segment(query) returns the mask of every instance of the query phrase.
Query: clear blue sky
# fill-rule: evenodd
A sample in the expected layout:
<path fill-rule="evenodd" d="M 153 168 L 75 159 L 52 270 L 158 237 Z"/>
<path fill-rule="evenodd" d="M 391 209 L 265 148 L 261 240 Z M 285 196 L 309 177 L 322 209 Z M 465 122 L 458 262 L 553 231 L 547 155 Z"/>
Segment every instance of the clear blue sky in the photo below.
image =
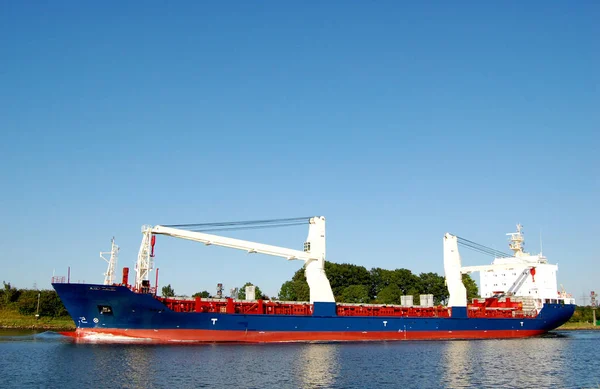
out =
<path fill-rule="evenodd" d="M 373 267 L 442 273 L 442 235 L 447 231 L 505 251 L 507 234 L 518 221 L 525 226 L 528 250 L 538 252 L 540 230 L 548 260 L 559 263 L 559 281 L 578 298 L 593 289 L 600 292 L 598 243 L 600 210 L 600 4 L 593 1 L 563 2 L 401 2 L 397 1 L 219 2 L 36 2 L 0 1 L 0 278 L 19 287 L 49 287 L 53 271 L 64 276 L 71 265 L 73 279 L 101 283 L 105 266 L 97 252 L 109 249 L 112 235 L 121 247 L 119 268 L 134 264 L 141 239 L 140 225 L 324 215 L 328 221 L 328 260 Z M 226 289 L 251 281 L 273 296 L 302 264 L 159 236 L 156 250 L 162 285 L 170 283 L 179 294 L 190 294 L 223 283 Z M 308 228 L 240 232 L 232 236 L 301 249 Z M 491 259 L 464 251 L 464 264 L 487 264 Z"/>

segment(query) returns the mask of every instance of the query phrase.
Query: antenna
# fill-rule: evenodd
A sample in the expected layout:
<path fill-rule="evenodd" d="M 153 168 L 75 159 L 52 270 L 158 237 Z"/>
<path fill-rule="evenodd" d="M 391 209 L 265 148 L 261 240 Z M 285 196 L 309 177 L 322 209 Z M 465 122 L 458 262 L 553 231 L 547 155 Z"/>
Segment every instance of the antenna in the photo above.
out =
<path fill-rule="evenodd" d="M 542 235 L 542 231 L 540 228 L 540 256 L 543 256 L 543 250 Z"/>

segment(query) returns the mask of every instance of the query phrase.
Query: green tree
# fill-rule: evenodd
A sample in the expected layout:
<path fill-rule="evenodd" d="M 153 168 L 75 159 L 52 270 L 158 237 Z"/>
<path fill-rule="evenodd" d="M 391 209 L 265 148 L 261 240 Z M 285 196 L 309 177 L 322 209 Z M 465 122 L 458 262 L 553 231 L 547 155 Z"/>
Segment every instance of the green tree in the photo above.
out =
<path fill-rule="evenodd" d="M 351 303 L 369 303 L 371 299 L 369 295 L 369 286 L 363 285 L 351 285 L 344 288 L 341 294 L 340 298 L 340 302 Z"/>
<path fill-rule="evenodd" d="M 370 270 L 372 285 L 371 291 L 373 296 L 379 301 L 379 294 L 381 291 L 389 286 L 394 285 L 398 287 L 400 291 L 400 295 L 408 295 L 412 294 L 411 291 L 418 291 L 415 293 L 418 293 L 420 282 L 419 277 L 413 274 L 410 270 L 404 269 L 389 270 L 378 268 L 374 268 Z M 386 295 L 386 299 L 390 298 Z"/>
<path fill-rule="evenodd" d="M 346 288 L 352 285 L 362 285 L 366 287 L 369 295 L 370 295 L 371 285 L 371 274 L 365 267 L 349 264 L 339 264 L 331 262 L 325 262 L 325 270 L 327 277 L 330 282 L 334 296 L 338 297 L 341 296 Z"/>
<path fill-rule="evenodd" d="M 3 281 L 3 288 L 1 291 L 0 305 L 5 306 L 7 306 L 11 304 L 16 302 L 18 299 L 20 294 L 20 290 L 19 290 L 14 287 L 12 287 L 10 283 L 7 283 Z"/>
<path fill-rule="evenodd" d="M 308 284 L 305 280 L 296 279 L 296 280 L 287 281 L 282 285 L 278 296 L 279 300 L 288 301 L 309 301 L 310 297 L 310 292 Z"/>
<path fill-rule="evenodd" d="M 55 317 L 68 316 L 68 312 L 60 299 L 60 298 L 54 289 L 49 291 L 42 291 L 42 299 L 41 306 L 44 307 L 44 312 L 48 312 L 49 315 Z"/>
<path fill-rule="evenodd" d="M 420 297 L 421 291 L 415 286 L 407 291 L 405 294 L 406 295 L 412 295 L 413 297 L 413 305 L 419 305 L 420 303 Z"/>
<path fill-rule="evenodd" d="M 371 285 L 371 289 L 370 294 L 378 299 L 379 299 L 379 295 L 382 289 L 383 289 L 390 285 L 392 277 L 392 271 L 380 268 L 372 268 L 370 271 Z"/>
<path fill-rule="evenodd" d="M 203 292 L 198 292 L 193 294 L 192 297 L 210 298 L 210 295 L 208 291 L 201 291 Z"/>
<path fill-rule="evenodd" d="M 17 303 L 18 310 L 20 314 L 25 315 L 32 315 L 36 313 L 38 297 L 38 291 L 32 290 L 23 290 L 21 293 Z"/>
<path fill-rule="evenodd" d="M 246 294 L 245 287 L 248 286 L 255 286 L 255 299 L 262 299 L 265 297 L 259 287 L 250 282 L 246 282 L 240 289 L 239 287 L 238 295 L 238 299 L 245 300 L 246 298 Z"/>
<path fill-rule="evenodd" d="M 295 272 L 294 276 L 292 278 L 293 286 L 295 294 L 295 299 L 290 301 L 310 301 L 310 289 L 307 282 L 305 274 L 305 270 L 304 267 Z"/>
<path fill-rule="evenodd" d="M 371 291 L 372 287 L 371 274 L 365 267 L 348 264 L 339 264 L 332 262 L 325 262 L 325 271 L 335 297 L 337 301 L 343 301 L 342 295 L 347 287 L 354 285 L 362 285 L 366 287 L 370 299 L 372 298 Z M 295 292 L 295 297 L 292 293 L 291 297 L 297 298 L 293 301 L 305 301 L 309 300 L 309 290 L 304 271 L 304 267 L 295 273 L 292 279 L 294 281 L 293 288 Z"/>
<path fill-rule="evenodd" d="M 401 268 L 402 269 L 395 269 L 392 273 L 392 283 L 395 283 L 401 290 L 404 295 L 410 295 L 409 291 L 416 289 L 419 290 L 420 279 L 417 275 L 413 274 L 410 270 Z"/>
<path fill-rule="evenodd" d="M 285 281 L 287 282 L 283 283 L 278 294 L 278 296 L 279 300 L 288 301 L 298 301 L 294 285 L 294 281 Z"/>
<path fill-rule="evenodd" d="M 479 297 L 478 291 L 478 287 L 475 281 L 471 278 L 469 274 L 463 274 L 462 277 L 463 284 L 464 284 L 467 291 L 467 297 L 468 301 L 472 301 L 473 298 L 475 298 Z"/>
<path fill-rule="evenodd" d="M 306 282 L 305 271 L 304 267 L 302 267 L 294 273 L 294 276 L 292 277 L 292 281 L 302 281 Z"/>
<path fill-rule="evenodd" d="M 434 304 L 446 304 L 449 296 L 444 277 L 432 272 L 422 273 L 418 276 L 407 269 L 400 269 L 390 270 L 379 268 L 374 268 L 368 271 L 363 267 L 354 265 L 325 262 L 326 275 L 330 282 L 336 301 L 341 302 L 346 302 L 358 300 L 365 301 L 364 296 L 360 295 L 357 288 L 346 289 L 351 286 L 363 285 L 367 288 L 369 301 L 374 300 L 381 303 L 390 304 L 400 304 L 400 296 L 407 295 L 412 295 L 414 304 L 420 304 L 420 294 L 434 294 Z M 282 285 L 279 295 L 280 300 L 303 301 L 309 300 L 309 289 L 303 268 L 295 272 L 291 280 Z M 468 298 L 476 297 L 477 293 L 477 284 L 469 277 L 464 275 L 463 279 L 467 290 Z"/>
<path fill-rule="evenodd" d="M 9 284 L 4 283 L 4 288 L 0 290 L 0 307 L 19 310 L 17 311 L 24 315 L 32 315 L 38 313 L 38 300 L 39 302 L 39 312 L 40 316 L 53 317 L 67 316 L 68 314 L 64 306 L 57 293 L 53 290 L 16 289 Z"/>
<path fill-rule="evenodd" d="M 394 284 L 390 284 L 382 289 L 378 294 L 376 301 L 381 304 L 400 304 L 401 300 L 402 292 L 398 285 Z"/>
<path fill-rule="evenodd" d="M 167 285 L 162 287 L 162 297 L 168 298 L 173 297 L 175 297 L 175 292 L 173 288 L 172 288 L 170 284 Z"/>
<path fill-rule="evenodd" d="M 447 302 L 449 297 L 449 293 L 445 282 L 445 278 L 441 276 L 436 273 L 428 272 L 430 273 L 421 273 L 419 276 L 420 283 L 419 286 L 419 294 L 433 294 L 434 298 L 434 304 L 438 305 Z"/>
<path fill-rule="evenodd" d="M 577 306 L 573 315 L 568 322 L 578 322 L 593 323 L 593 310 L 591 306 Z M 600 320 L 600 311 L 596 311 L 597 320 Z"/>
<path fill-rule="evenodd" d="M 40 298 L 39 310 L 39 314 L 42 316 L 56 317 L 69 315 L 65 308 L 60 299 L 55 291 L 51 290 L 43 290 L 39 291 L 33 290 L 31 291 L 26 291 L 31 294 L 36 301 L 35 305 L 35 309 L 37 312 L 37 299 L 38 293 Z"/>

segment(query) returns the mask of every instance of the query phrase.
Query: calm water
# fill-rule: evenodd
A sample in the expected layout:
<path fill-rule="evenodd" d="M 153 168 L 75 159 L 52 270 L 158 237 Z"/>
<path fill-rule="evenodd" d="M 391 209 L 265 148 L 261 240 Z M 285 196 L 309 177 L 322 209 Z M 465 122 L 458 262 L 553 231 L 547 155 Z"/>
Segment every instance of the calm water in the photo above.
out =
<path fill-rule="evenodd" d="M 193 345 L 77 344 L 52 332 L 34 334 L 19 332 L 0 331 L 0 388 L 198 388 L 202 387 L 219 388 L 459 388 L 467 387 L 488 388 L 600 388 L 600 331 L 584 331 L 562 332 L 539 338 L 516 340 L 428 341 L 333 344 Z"/>

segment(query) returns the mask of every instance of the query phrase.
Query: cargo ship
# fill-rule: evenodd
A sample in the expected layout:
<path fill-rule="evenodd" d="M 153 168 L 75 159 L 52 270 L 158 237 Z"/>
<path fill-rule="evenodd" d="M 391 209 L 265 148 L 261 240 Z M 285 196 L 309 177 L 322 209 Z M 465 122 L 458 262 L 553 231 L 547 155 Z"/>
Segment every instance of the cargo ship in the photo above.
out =
<path fill-rule="evenodd" d="M 104 284 L 71 283 L 63 277 L 54 277 L 52 284 L 75 323 L 76 331 L 66 334 L 79 339 L 101 336 L 115 338 L 154 342 L 314 342 L 505 338 L 516 338 L 540 335 L 558 327 L 572 317 L 576 302 L 567 294 L 557 290 L 557 265 L 550 264 L 542 254 L 533 255 L 524 251 L 524 241 L 521 226 L 517 225 L 517 232 L 509 234 L 512 254 L 505 254 L 448 233 L 443 236 L 444 271 L 449 297 L 445 306 L 433 306 L 432 295 L 422 295 L 419 306 L 412 306 L 412 296 L 403 296 L 401 305 L 336 303 L 330 284 L 325 273 L 325 217 L 277 219 L 289 225 L 299 220 L 308 222 L 309 232 L 303 251 L 226 237 L 207 233 L 223 226 L 239 228 L 241 222 L 188 225 L 142 226 L 142 239 L 135 270 L 135 282 L 128 284 L 129 270 L 124 267 L 121 283 L 114 283 L 114 274 L 118 249 L 114 242 Z M 264 254 L 303 261 L 305 274 L 310 290 L 310 302 L 255 300 L 250 289 L 244 300 L 229 298 L 184 298 L 162 297 L 157 295 L 158 273 L 152 286 L 150 276 L 154 269 L 154 249 L 157 234 L 241 250 L 251 253 Z M 481 251 L 486 250 L 496 257 L 490 265 L 462 267 L 458 244 Z M 462 274 L 480 272 L 480 297 L 468 302 Z"/>

